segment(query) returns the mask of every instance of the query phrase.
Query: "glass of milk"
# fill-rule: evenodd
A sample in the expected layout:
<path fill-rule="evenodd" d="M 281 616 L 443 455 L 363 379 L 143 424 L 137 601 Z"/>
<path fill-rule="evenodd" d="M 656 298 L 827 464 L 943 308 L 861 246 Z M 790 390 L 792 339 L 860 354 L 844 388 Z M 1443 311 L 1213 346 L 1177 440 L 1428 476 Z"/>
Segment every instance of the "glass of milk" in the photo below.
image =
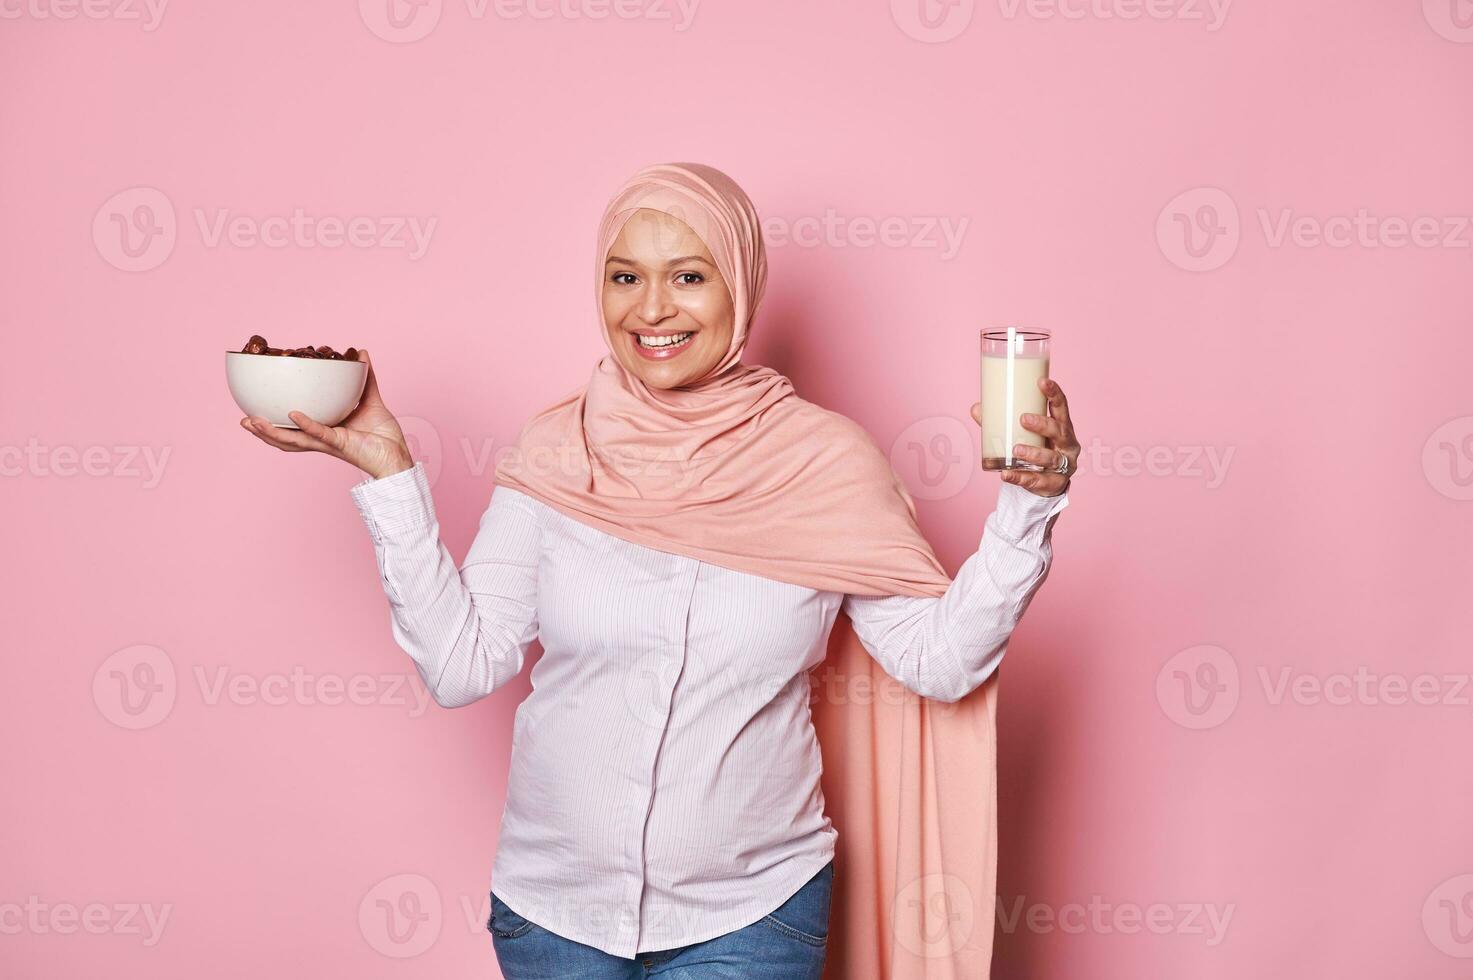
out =
<path fill-rule="evenodd" d="M 981 389 L 982 467 L 986 470 L 1011 469 L 1041 471 L 1043 467 L 1013 456 L 1013 447 L 1018 444 L 1043 447 L 1045 438 L 1021 426 L 1020 416 L 1028 412 L 1044 417 L 1047 413 L 1047 399 L 1038 386 L 1039 379 L 1047 377 L 1051 348 L 1049 331 L 1006 327 L 981 330 Z"/>

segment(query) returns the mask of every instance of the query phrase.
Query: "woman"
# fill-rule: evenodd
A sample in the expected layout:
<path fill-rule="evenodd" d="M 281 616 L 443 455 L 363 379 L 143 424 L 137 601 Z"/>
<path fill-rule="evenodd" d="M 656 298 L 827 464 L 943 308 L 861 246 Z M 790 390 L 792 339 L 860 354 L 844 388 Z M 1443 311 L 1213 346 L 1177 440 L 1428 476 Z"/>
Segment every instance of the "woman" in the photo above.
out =
<path fill-rule="evenodd" d="M 600 359 L 588 384 L 533 417 L 496 471 L 496 488 L 464 564 L 458 569 L 441 542 L 425 477 L 381 397 L 371 364 L 362 404 L 337 428 L 293 412 L 298 432 L 248 417 L 241 424 L 278 449 L 333 454 L 371 476 L 351 490 L 373 540 L 396 636 L 439 704 L 458 707 L 491 693 L 516 675 L 534 638 L 543 643 L 530 696 L 518 707 L 488 927 L 505 977 L 820 977 L 825 968 L 834 880 L 848 896 L 829 969 L 846 978 L 920 976 L 991 955 L 992 682 L 1010 632 L 1049 570 L 1049 537 L 1079 451 L 1062 390 L 1045 380 L 1051 415 L 1022 421 L 1051 445 L 1015 449 L 1041 472 L 1009 471 L 979 549 L 950 581 L 915 526 L 913 503 L 874 441 L 854 422 L 799 398 L 783 374 L 738 360 L 766 283 L 766 259 L 755 208 L 725 173 L 697 164 L 670 164 L 642 170 L 610 202 L 600 227 L 595 294 L 611 356 Z M 922 698 L 899 707 L 851 692 L 810 705 L 809 671 L 830 657 L 855 674 L 879 669 Z M 987 911 L 975 936 L 936 940 L 954 910 L 933 910 L 933 884 L 957 902 L 955 881 L 969 882 Z M 858 835 L 835 879 L 836 827 L 825 812 L 822 774 L 841 799 L 845 832 Z"/>

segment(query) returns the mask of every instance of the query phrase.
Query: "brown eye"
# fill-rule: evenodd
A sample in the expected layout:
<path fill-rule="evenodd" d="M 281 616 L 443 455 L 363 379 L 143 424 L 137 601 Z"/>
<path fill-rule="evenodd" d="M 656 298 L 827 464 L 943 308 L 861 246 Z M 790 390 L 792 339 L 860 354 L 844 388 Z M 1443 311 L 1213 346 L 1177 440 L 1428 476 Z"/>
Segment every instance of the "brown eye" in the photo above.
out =
<path fill-rule="evenodd" d="M 621 284 L 631 284 L 621 279 L 621 277 L 627 277 L 632 281 L 635 277 L 631 273 L 625 272 L 617 272 L 611 277 L 612 281 Z"/>
<path fill-rule="evenodd" d="M 682 282 L 683 285 L 695 285 L 704 281 L 704 277 L 698 273 L 690 272 L 679 274 L 676 279 L 684 280 L 688 277 L 695 279 L 695 282 Z"/>

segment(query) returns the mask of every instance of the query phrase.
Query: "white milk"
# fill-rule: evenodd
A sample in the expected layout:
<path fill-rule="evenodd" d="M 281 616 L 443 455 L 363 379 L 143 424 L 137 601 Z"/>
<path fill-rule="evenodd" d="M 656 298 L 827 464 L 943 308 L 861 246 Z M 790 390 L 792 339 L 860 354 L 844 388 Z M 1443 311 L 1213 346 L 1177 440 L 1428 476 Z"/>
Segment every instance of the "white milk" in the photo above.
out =
<path fill-rule="evenodd" d="M 1043 447 L 1045 438 L 1022 427 L 1019 417 L 1025 413 L 1046 415 L 1047 404 L 1045 396 L 1038 386 L 1038 380 L 1048 376 L 1049 359 L 1045 356 L 1014 356 L 983 354 L 981 375 L 982 415 L 982 452 L 985 468 L 1004 468 L 1015 444 Z"/>

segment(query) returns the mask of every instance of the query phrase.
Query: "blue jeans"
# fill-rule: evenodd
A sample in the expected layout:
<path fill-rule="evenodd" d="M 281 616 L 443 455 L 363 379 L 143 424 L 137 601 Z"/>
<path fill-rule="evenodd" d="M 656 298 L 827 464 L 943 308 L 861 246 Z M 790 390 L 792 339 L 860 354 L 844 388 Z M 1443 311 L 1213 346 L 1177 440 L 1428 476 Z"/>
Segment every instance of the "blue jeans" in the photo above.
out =
<path fill-rule="evenodd" d="M 554 934 L 517 914 L 491 891 L 491 915 L 487 926 L 492 935 L 494 951 L 505 980 L 637 980 L 657 976 L 669 980 L 746 980 L 757 976 L 766 980 L 820 980 L 825 960 L 834 862 L 830 861 L 783 905 L 751 925 L 696 944 L 666 950 L 638 953 L 634 959 L 622 958 Z"/>

